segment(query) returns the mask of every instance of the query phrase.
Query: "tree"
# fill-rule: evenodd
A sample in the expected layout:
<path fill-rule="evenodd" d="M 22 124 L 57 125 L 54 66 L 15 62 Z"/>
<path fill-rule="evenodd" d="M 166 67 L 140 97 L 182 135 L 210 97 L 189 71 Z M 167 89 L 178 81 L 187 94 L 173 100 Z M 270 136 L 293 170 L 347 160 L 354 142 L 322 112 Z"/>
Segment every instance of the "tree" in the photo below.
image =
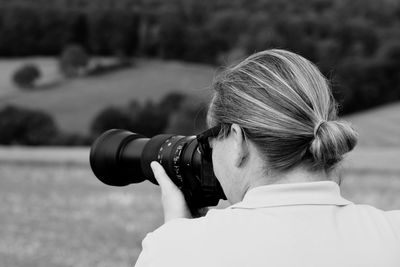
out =
<path fill-rule="evenodd" d="M 13 75 L 12 79 L 15 84 L 19 87 L 25 89 L 29 88 L 33 88 L 35 84 L 35 81 L 40 78 L 41 74 L 39 67 L 35 64 L 29 63 L 24 65 L 17 69 Z"/>
<path fill-rule="evenodd" d="M 182 103 L 183 102 L 184 102 L 187 97 L 186 95 L 180 92 L 171 92 L 166 95 L 162 98 L 158 104 L 158 107 L 163 113 L 168 115 L 175 111 L 179 109 Z"/>
<path fill-rule="evenodd" d="M 109 129 L 117 128 L 124 129 L 150 137 L 164 132 L 171 114 L 177 112 L 187 97 L 183 94 L 178 92 L 172 92 L 163 97 L 160 102 L 156 103 L 149 101 L 143 104 L 142 104 L 135 100 L 131 101 L 126 107 L 107 107 L 96 116 L 91 126 L 91 131 L 92 135 L 96 136 Z"/>
<path fill-rule="evenodd" d="M 185 47 L 184 42 L 181 41 L 185 39 L 185 22 L 183 17 L 179 9 L 175 9 L 171 10 L 166 10 L 161 14 L 160 19 L 159 39 L 160 51 L 159 49 L 160 57 L 163 58 L 169 59 L 172 58 L 183 58 L 185 51 Z"/>
<path fill-rule="evenodd" d="M 62 73 L 67 77 L 72 77 L 76 76 L 80 74 L 84 71 L 88 64 L 89 60 L 89 56 L 86 52 L 81 46 L 77 45 L 68 45 L 63 51 L 60 57 L 59 62 L 59 66 Z"/>
<path fill-rule="evenodd" d="M 155 104 L 149 101 L 143 105 L 140 111 L 132 115 L 133 119 L 132 130 L 136 132 L 144 135 L 148 137 L 151 137 L 155 135 L 159 134 L 163 132 L 167 124 L 168 115 L 160 109 L 158 105 Z"/>
<path fill-rule="evenodd" d="M 88 28 L 87 15 L 83 14 L 80 14 L 76 16 L 73 16 L 72 21 L 69 32 L 70 36 L 68 42 L 76 44 L 80 46 L 86 50 L 89 48 L 88 39 L 90 37 Z"/>
<path fill-rule="evenodd" d="M 11 144 L 30 145 L 50 145 L 59 133 L 57 126 L 51 116 L 41 111 L 27 109 L 11 106 L 7 106 L 0 110 L 0 128 L 2 129 L 0 132 L 0 144 L 11 145 Z"/>
<path fill-rule="evenodd" d="M 107 130 L 112 129 L 124 129 L 131 130 L 132 128 L 133 122 L 132 118 L 129 113 L 124 110 L 120 108 L 114 107 L 108 107 L 101 111 L 94 119 L 91 125 L 91 133 L 96 136 Z"/>
<path fill-rule="evenodd" d="M 192 96 L 193 97 L 187 97 L 178 110 L 171 114 L 165 132 L 183 135 L 191 135 L 196 134 L 206 129 L 207 125 L 206 126 L 207 105 L 200 99 L 196 97 Z"/>

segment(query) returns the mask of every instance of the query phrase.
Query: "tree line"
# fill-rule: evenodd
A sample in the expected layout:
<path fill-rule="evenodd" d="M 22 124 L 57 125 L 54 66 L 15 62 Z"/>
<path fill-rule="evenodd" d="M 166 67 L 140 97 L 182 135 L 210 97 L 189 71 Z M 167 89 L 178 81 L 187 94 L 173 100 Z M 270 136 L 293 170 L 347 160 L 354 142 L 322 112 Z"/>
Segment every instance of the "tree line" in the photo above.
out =
<path fill-rule="evenodd" d="M 78 44 L 91 54 L 96 55 L 142 56 L 198 62 L 218 65 L 225 64 L 260 50 L 271 48 L 282 48 L 297 52 L 317 64 L 325 75 L 331 79 L 336 98 L 340 101 L 342 115 L 400 99 L 400 81 L 396 74 L 400 69 L 400 2 L 393 0 L 311 0 L 307 1 L 293 0 L 289 1 L 273 0 L 215 0 L 211 1 L 179 0 L 103 1 L 73 0 L 53 1 L 59 4 L 49 4 L 42 0 L 32 5 L 32 1 L 20 0 L 13 4 L 5 4 L 7 1 L 0 2 L 0 57 L 17 57 L 31 55 L 58 55 L 63 47 L 71 43 Z"/>
<path fill-rule="evenodd" d="M 124 129 L 135 132 L 147 137 L 151 137 L 158 134 L 167 133 L 185 135 L 192 135 L 200 132 L 206 129 L 206 115 L 207 107 L 203 100 L 178 92 L 171 92 L 163 97 L 159 102 L 154 102 L 150 101 L 143 103 L 133 100 L 125 106 L 117 107 L 107 107 L 102 110 L 95 116 L 90 124 L 90 132 L 87 134 L 68 133 L 63 131 L 52 116 L 44 111 L 36 110 L 13 106 L 3 106 L 0 110 L 0 145 L 7 145 L 53 146 L 78 146 L 89 145 L 103 132 L 110 129 Z"/>

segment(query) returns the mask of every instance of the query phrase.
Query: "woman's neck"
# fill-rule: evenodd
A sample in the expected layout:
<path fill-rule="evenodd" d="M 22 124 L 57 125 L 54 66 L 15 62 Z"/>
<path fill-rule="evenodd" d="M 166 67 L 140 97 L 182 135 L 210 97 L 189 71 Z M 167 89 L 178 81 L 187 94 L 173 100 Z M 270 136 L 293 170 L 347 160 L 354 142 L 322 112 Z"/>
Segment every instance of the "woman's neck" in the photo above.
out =
<path fill-rule="evenodd" d="M 323 181 L 336 180 L 324 171 L 310 171 L 305 168 L 301 167 L 297 167 L 289 171 L 276 173 L 269 173 L 262 175 L 256 175 L 250 178 L 250 182 L 248 190 L 252 188 L 265 185 L 278 184 L 298 183 L 309 182 Z"/>

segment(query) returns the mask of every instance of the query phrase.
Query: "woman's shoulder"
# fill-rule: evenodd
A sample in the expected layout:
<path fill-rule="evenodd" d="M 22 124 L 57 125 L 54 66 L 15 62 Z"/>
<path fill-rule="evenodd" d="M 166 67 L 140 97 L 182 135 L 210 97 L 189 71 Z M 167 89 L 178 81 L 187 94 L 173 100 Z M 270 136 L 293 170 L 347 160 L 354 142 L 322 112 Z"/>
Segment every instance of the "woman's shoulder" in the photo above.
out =
<path fill-rule="evenodd" d="M 210 209 L 206 215 L 202 217 L 189 219 L 185 218 L 179 218 L 168 221 L 151 233 L 148 234 L 147 238 L 156 238 L 159 242 L 163 242 L 160 240 L 169 240 L 173 238 L 182 242 L 193 239 L 197 240 L 201 240 L 210 236 L 214 236 L 227 231 L 234 226 L 235 222 L 237 222 L 239 217 L 234 210 L 228 209 Z"/>
<path fill-rule="evenodd" d="M 207 215 L 203 217 L 191 219 L 179 218 L 171 220 L 165 223 L 157 229 L 146 236 L 142 243 L 143 250 L 138 262 L 138 266 L 148 266 L 148 265 L 157 266 L 211 266 L 205 263 L 207 257 L 198 257 L 201 255 L 207 254 L 209 258 L 213 258 L 212 254 L 218 250 L 219 244 L 223 238 L 220 238 L 218 234 L 222 228 L 223 222 L 216 219 L 227 212 L 219 211 L 221 212 L 209 211 Z M 193 263 L 193 259 L 197 259 L 197 263 Z"/>
<path fill-rule="evenodd" d="M 368 216 L 372 218 L 376 218 L 389 219 L 400 220 L 400 209 L 398 210 L 383 210 L 377 207 L 366 204 L 354 204 L 346 206 L 348 212 L 355 213 L 355 214 L 364 215 Z"/>
<path fill-rule="evenodd" d="M 185 218 L 179 218 L 171 220 L 165 223 L 152 233 L 161 234 L 171 232 L 179 231 L 180 233 L 185 232 L 193 232 L 194 229 L 198 233 L 202 230 L 210 230 L 212 227 L 212 225 L 217 226 L 224 224 L 224 222 L 230 221 L 231 218 L 235 216 L 235 213 L 228 209 L 210 209 L 205 216 L 197 218 L 193 218 L 189 219 Z"/>

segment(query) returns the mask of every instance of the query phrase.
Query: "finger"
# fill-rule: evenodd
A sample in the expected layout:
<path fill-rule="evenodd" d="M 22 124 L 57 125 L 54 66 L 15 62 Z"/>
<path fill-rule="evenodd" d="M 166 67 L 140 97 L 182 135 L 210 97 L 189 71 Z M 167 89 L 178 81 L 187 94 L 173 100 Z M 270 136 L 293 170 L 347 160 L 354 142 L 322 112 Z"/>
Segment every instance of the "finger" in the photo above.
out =
<path fill-rule="evenodd" d="M 165 189 L 169 190 L 173 189 L 173 191 L 176 187 L 176 186 L 169 177 L 166 173 L 162 165 L 155 161 L 152 161 L 150 165 L 154 174 L 155 178 L 163 191 Z"/>
<path fill-rule="evenodd" d="M 183 193 L 179 189 L 172 181 L 166 173 L 163 167 L 157 162 L 153 161 L 150 165 L 157 181 L 160 186 L 161 190 L 161 197 L 163 206 L 164 214 L 164 218 L 165 222 L 177 218 L 191 218 L 190 210 L 187 206 Z"/>

